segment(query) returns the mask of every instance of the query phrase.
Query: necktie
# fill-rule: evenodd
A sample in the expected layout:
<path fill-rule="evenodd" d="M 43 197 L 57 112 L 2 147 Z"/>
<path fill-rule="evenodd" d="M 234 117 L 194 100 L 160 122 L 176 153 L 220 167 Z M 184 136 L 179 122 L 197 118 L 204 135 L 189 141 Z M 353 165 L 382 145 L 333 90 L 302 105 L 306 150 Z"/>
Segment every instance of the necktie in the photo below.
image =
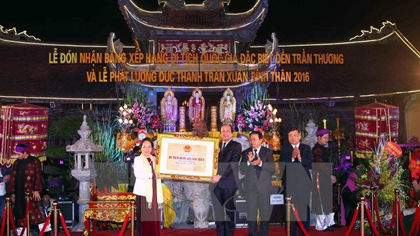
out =
<path fill-rule="evenodd" d="M 222 148 L 223 151 L 226 146 L 226 143 L 223 143 Z"/>
<path fill-rule="evenodd" d="M 298 158 L 296 157 L 295 157 L 292 162 L 299 162 Z M 297 149 L 297 145 L 292 145 L 294 150 L 296 147 Z"/>
<path fill-rule="evenodd" d="M 254 164 L 254 169 L 256 172 L 257 179 L 259 179 L 261 172 L 260 168 L 255 165 Z M 258 159 L 258 155 L 257 151 L 259 150 L 255 149 L 254 150 L 254 159 L 253 159 L 254 161 Z"/>

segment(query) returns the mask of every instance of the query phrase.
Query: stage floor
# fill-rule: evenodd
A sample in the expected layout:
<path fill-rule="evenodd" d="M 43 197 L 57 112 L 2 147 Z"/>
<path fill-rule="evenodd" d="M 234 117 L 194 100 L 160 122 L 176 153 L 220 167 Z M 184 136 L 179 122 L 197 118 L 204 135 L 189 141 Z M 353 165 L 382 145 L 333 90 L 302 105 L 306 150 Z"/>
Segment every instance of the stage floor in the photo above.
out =
<path fill-rule="evenodd" d="M 216 229 L 212 228 L 206 229 L 162 229 L 161 234 L 163 236 L 216 236 Z M 347 227 L 336 228 L 332 231 L 322 232 L 316 231 L 314 227 L 311 227 L 310 232 L 309 230 L 309 235 L 314 236 L 322 236 L 343 235 L 347 229 Z M 270 226 L 269 231 L 269 236 L 286 236 L 285 227 L 274 226 Z M 92 236 L 117 236 L 119 233 L 119 231 L 98 231 L 90 234 Z M 248 236 L 247 228 L 236 228 L 234 236 Z M 354 229 L 350 235 L 353 236 L 360 235 L 360 231 Z M 82 232 L 78 233 L 74 232 L 71 232 L 71 235 L 78 236 L 83 236 Z M 124 236 L 129 236 L 130 234 L 129 230 L 126 230 Z M 60 236 L 64 235 L 64 233 L 60 232 Z M 364 235 L 369 235 L 368 233 Z"/>

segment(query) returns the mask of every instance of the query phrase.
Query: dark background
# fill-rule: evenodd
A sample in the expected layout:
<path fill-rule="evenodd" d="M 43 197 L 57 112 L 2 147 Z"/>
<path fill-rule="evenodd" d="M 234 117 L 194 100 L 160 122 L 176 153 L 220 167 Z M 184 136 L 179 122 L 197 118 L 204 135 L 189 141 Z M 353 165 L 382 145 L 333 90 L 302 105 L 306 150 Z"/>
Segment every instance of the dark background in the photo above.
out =
<path fill-rule="evenodd" d="M 420 48 L 420 0 L 333 0 L 269 0 L 269 7 L 267 17 L 259 30 L 254 44 L 264 44 L 270 37 L 271 32 L 276 32 L 280 45 L 285 44 L 332 42 L 343 42 L 354 36 L 359 35 L 361 30 L 369 30 L 371 25 L 378 29 L 386 19 L 397 24 L 398 29 L 418 48 Z M 6 29 L 16 27 L 18 32 L 27 30 L 28 34 L 39 38 L 44 42 L 72 43 L 77 44 L 96 44 L 105 45 L 110 32 L 115 32 L 117 37 L 121 39 L 126 45 L 132 45 L 131 34 L 119 8 L 117 0 L 80 0 L 62 1 L 50 0 L 32 1 L 25 0 L 21 1 L 5 1 L 1 3 L 0 24 Z M 250 9 L 256 0 L 231 0 L 230 12 L 240 12 Z M 157 0 L 133 0 L 141 7 L 150 10 L 156 10 L 158 6 Z M 197 3 L 201 0 L 188 0 L 187 3 Z"/>

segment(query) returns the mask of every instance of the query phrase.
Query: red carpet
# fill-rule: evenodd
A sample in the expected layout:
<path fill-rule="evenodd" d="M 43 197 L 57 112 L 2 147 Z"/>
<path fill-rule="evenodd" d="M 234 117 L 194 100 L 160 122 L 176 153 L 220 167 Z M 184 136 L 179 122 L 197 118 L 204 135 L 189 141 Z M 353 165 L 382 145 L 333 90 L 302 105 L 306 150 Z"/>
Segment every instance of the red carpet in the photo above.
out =
<path fill-rule="evenodd" d="M 207 229 L 164 229 L 160 232 L 162 236 L 216 236 L 216 229 L 212 228 Z M 312 226 L 309 232 L 309 235 L 314 236 L 328 236 L 343 235 L 347 229 L 347 227 L 335 228 L 333 232 L 318 232 Z M 284 227 L 280 227 L 272 226 L 269 231 L 269 236 L 285 236 L 286 234 Z M 118 236 L 119 231 L 99 231 L 89 234 L 92 236 Z M 238 228 L 235 232 L 235 236 L 247 236 L 247 228 Z M 360 235 L 360 231 L 354 229 L 350 235 L 353 236 Z M 83 236 L 83 233 L 79 233 L 71 232 L 71 235 L 78 236 Z M 129 230 L 126 231 L 124 236 L 130 236 Z M 64 233 L 60 232 L 60 236 L 64 235 Z M 364 235 L 369 235 L 368 233 Z"/>

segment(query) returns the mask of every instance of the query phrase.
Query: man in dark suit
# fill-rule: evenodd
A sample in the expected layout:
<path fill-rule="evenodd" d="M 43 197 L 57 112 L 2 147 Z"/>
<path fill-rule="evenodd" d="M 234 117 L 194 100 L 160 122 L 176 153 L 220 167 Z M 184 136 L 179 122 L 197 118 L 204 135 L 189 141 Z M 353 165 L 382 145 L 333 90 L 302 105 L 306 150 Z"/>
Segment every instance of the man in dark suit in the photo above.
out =
<path fill-rule="evenodd" d="M 311 185 L 310 173 L 309 172 L 312 166 L 312 154 L 310 146 L 300 143 L 301 135 L 297 129 L 293 129 L 288 132 L 288 138 L 289 144 L 282 147 L 280 160 L 282 167 L 284 170 L 282 181 L 283 185 L 284 185 L 285 197 L 292 197 L 292 202 L 298 212 L 299 217 L 307 232 L 309 229 L 309 209 Z M 303 231 L 299 227 L 293 213 L 291 215 L 291 230 L 290 228 L 291 235 L 295 236 L 298 227 L 299 235 L 303 235 Z"/>
<path fill-rule="evenodd" d="M 238 173 L 238 165 L 241 155 L 241 146 L 239 143 L 232 140 L 233 132 L 231 125 L 222 125 L 221 130 L 221 139 L 219 156 L 218 161 L 218 170 L 216 175 L 212 176 L 211 180 L 210 189 L 213 207 L 215 214 L 215 220 L 218 236 L 232 236 L 235 230 L 234 213 L 235 210 L 233 197 L 237 189 Z M 225 213 L 227 216 L 225 219 Z"/>
<path fill-rule="evenodd" d="M 272 208 L 270 204 L 270 199 L 272 187 L 271 178 L 275 170 L 275 165 L 273 159 L 273 154 L 272 150 L 261 146 L 263 139 L 262 133 L 258 131 L 253 131 L 250 135 L 250 143 L 251 147 L 243 152 L 240 168 L 241 173 L 245 175 L 245 191 L 247 206 L 248 230 L 248 234 L 251 236 L 268 236 L 268 229 Z M 258 233 L 257 220 L 257 215 L 259 209 L 260 221 L 260 229 Z"/>

